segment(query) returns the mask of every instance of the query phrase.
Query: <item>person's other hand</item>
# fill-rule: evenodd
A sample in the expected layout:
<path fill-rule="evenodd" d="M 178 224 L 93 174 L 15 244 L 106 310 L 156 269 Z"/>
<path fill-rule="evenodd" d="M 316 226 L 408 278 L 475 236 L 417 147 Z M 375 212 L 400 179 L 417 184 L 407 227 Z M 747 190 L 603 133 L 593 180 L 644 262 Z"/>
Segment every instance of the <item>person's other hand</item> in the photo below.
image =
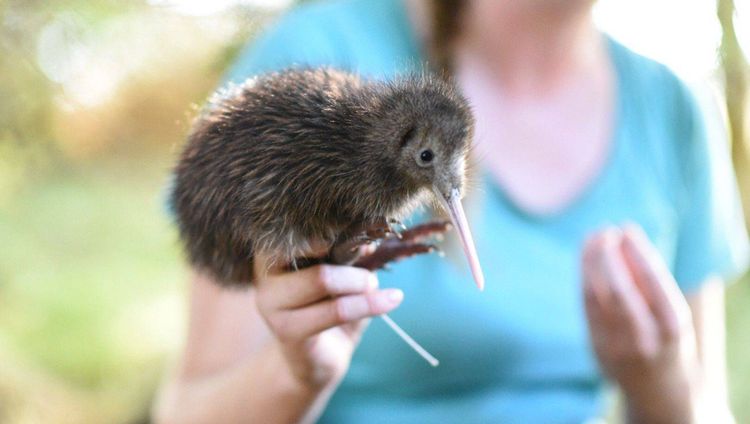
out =
<path fill-rule="evenodd" d="M 255 262 L 256 287 L 257 291 L 256 300 L 257 307 L 277 341 L 287 365 L 297 381 L 307 387 L 318 389 L 339 382 L 348 368 L 352 354 L 370 317 L 386 313 L 396 308 L 402 302 L 403 294 L 399 289 L 377 290 L 378 282 L 375 274 L 360 268 L 322 264 L 297 271 L 288 271 L 288 264 L 271 265 L 266 257 L 258 255 Z M 312 253 L 322 256 L 322 251 Z"/>
<path fill-rule="evenodd" d="M 694 328 L 689 306 L 663 259 L 639 226 L 629 225 L 624 230 L 608 228 L 592 236 L 584 247 L 582 262 L 583 287 L 586 313 L 593 347 L 603 372 L 620 386 L 624 394 L 629 413 L 643 418 L 648 422 L 691 422 L 689 406 L 694 386 L 697 357 Z"/>

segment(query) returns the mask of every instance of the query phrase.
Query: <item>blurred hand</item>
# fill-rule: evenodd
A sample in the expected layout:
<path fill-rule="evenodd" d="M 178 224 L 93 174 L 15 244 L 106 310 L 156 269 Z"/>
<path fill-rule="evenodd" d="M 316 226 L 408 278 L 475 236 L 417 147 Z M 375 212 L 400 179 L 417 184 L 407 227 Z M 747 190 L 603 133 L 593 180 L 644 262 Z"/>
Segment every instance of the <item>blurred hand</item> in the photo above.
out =
<path fill-rule="evenodd" d="M 377 290 L 378 283 L 375 274 L 364 269 L 347 266 L 319 265 L 292 272 L 286 271 L 288 263 L 270 267 L 267 258 L 258 255 L 255 262 L 256 287 L 257 291 L 256 299 L 257 307 L 276 339 L 286 362 L 293 376 L 306 387 L 319 389 L 339 382 L 348 368 L 352 354 L 370 317 L 386 313 L 396 308 L 402 302 L 403 294 L 399 289 Z M 324 249 L 312 254 L 323 257 Z"/>
<path fill-rule="evenodd" d="M 640 422 L 674 422 L 687 423 L 692 421 L 692 400 L 695 395 L 695 373 L 699 368 L 692 317 L 687 302 L 659 253 L 639 227 L 631 225 L 622 230 L 615 228 L 606 229 L 596 234 L 587 241 L 583 252 L 582 267 L 585 308 L 594 349 L 603 372 L 620 386 L 624 394 L 631 419 Z"/>

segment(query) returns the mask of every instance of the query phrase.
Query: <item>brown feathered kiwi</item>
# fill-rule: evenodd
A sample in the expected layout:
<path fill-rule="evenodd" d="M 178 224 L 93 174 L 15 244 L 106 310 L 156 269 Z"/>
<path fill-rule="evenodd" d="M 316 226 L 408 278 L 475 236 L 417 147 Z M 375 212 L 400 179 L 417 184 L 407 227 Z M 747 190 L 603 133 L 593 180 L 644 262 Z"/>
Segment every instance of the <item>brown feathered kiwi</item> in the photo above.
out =
<path fill-rule="evenodd" d="M 434 194 L 450 213 L 463 239 L 479 286 L 481 274 L 460 203 L 464 180 L 466 158 L 473 129 L 473 119 L 466 101 L 451 84 L 426 74 L 404 76 L 388 82 L 364 80 L 354 75 L 329 68 L 315 69 L 291 69 L 262 75 L 217 92 L 194 123 L 176 169 L 171 203 L 190 262 L 224 284 L 251 284 L 253 277 L 253 257 L 260 251 L 279 261 L 290 262 L 308 248 L 313 239 L 334 247 L 351 228 L 364 227 L 381 219 L 401 219 Z"/>

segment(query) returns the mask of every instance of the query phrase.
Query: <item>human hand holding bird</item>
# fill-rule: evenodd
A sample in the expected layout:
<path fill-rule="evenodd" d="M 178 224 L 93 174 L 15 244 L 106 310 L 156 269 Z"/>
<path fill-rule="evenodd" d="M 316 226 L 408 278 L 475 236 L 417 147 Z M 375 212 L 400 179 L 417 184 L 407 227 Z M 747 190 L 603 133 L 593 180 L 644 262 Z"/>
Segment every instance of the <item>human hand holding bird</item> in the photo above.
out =
<path fill-rule="evenodd" d="M 298 271 L 289 270 L 280 265 L 270 266 L 265 255 L 259 255 L 256 260 L 256 267 L 267 271 L 255 283 L 257 307 L 277 341 L 287 367 L 300 385 L 316 390 L 338 382 L 343 376 L 347 368 L 353 351 L 370 317 L 389 312 L 399 306 L 404 294 L 398 289 L 379 290 L 376 274 L 361 268 L 326 264 L 315 265 Z M 317 250 L 309 252 L 308 257 L 324 257 L 329 249 L 325 246 L 319 246 Z"/>
<path fill-rule="evenodd" d="M 338 382 L 346 371 L 353 352 L 370 318 L 388 313 L 400 305 L 404 295 L 399 289 L 378 289 L 378 281 L 375 273 L 367 270 L 379 268 L 386 257 L 391 257 L 395 248 L 414 253 L 412 246 L 427 246 L 419 242 L 425 238 L 448 229 L 446 224 L 437 222 L 421 225 L 403 232 L 400 239 L 387 239 L 379 246 L 369 244 L 358 247 L 359 260 L 353 267 L 321 263 L 298 270 L 291 269 L 290 264 L 271 264 L 265 255 L 258 255 L 255 265 L 257 274 L 262 276 L 255 281 L 256 303 L 258 310 L 276 339 L 287 366 L 295 378 L 301 385 L 314 389 L 319 389 Z M 323 243 L 314 243 L 314 250 L 305 253 L 304 261 L 312 263 L 322 261 L 328 256 L 329 248 Z"/>

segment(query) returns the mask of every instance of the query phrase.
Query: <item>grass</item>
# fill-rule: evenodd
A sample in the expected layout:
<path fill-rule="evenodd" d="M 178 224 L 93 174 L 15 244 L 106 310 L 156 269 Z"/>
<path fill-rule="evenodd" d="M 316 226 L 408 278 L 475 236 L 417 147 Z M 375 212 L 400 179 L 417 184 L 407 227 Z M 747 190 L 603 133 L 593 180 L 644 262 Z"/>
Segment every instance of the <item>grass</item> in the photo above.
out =
<path fill-rule="evenodd" d="M 141 416 L 147 405 L 147 398 L 159 377 L 164 356 L 179 346 L 183 330 L 184 312 L 182 292 L 184 278 L 174 232 L 163 211 L 161 196 L 168 164 L 163 154 L 161 159 L 146 158 L 135 161 L 102 163 L 95 167 L 70 169 L 52 173 L 23 187 L 0 211 L 0 238 L 5 246 L 0 257 L 0 346 L 10 346 L 0 356 L 8 360 L 0 361 L 0 386 L 4 385 L 4 375 L 43 381 L 50 391 L 76 393 L 80 411 L 94 405 L 100 410 L 90 422 L 122 422 L 123 418 Z M 29 386 L 30 392 L 16 396 L 18 402 L 34 405 L 45 392 Z M 54 413 L 40 421 L 55 422 L 61 418 Z M 124 414 L 125 404 L 133 403 L 134 397 L 141 399 Z"/>
<path fill-rule="evenodd" d="M 30 178 L 0 205 L 0 240 L 3 244 L 0 260 L 0 422 L 87 423 L 137 422 L 143 420 L 166 359 L 179 348 L 184 330 L 184 273 L 174 231 L 164 213 L 162 194 L 171 155 L 160 153 L 121 160 L 98 161 L 96 165 L 68 167 Z M 731 395 L 738 422 L 750 422 L 750 307 L 750 286 L 746 282 L 730 287 L 727 297 Z"/>
<path fill-rule="evenodd" d="M 738 423 L 750 423 L 750 307 L 750 276 L 731 286 L 727 291 L 726 301 L 727 311 L 727 348 L 731 404 Z"/>

